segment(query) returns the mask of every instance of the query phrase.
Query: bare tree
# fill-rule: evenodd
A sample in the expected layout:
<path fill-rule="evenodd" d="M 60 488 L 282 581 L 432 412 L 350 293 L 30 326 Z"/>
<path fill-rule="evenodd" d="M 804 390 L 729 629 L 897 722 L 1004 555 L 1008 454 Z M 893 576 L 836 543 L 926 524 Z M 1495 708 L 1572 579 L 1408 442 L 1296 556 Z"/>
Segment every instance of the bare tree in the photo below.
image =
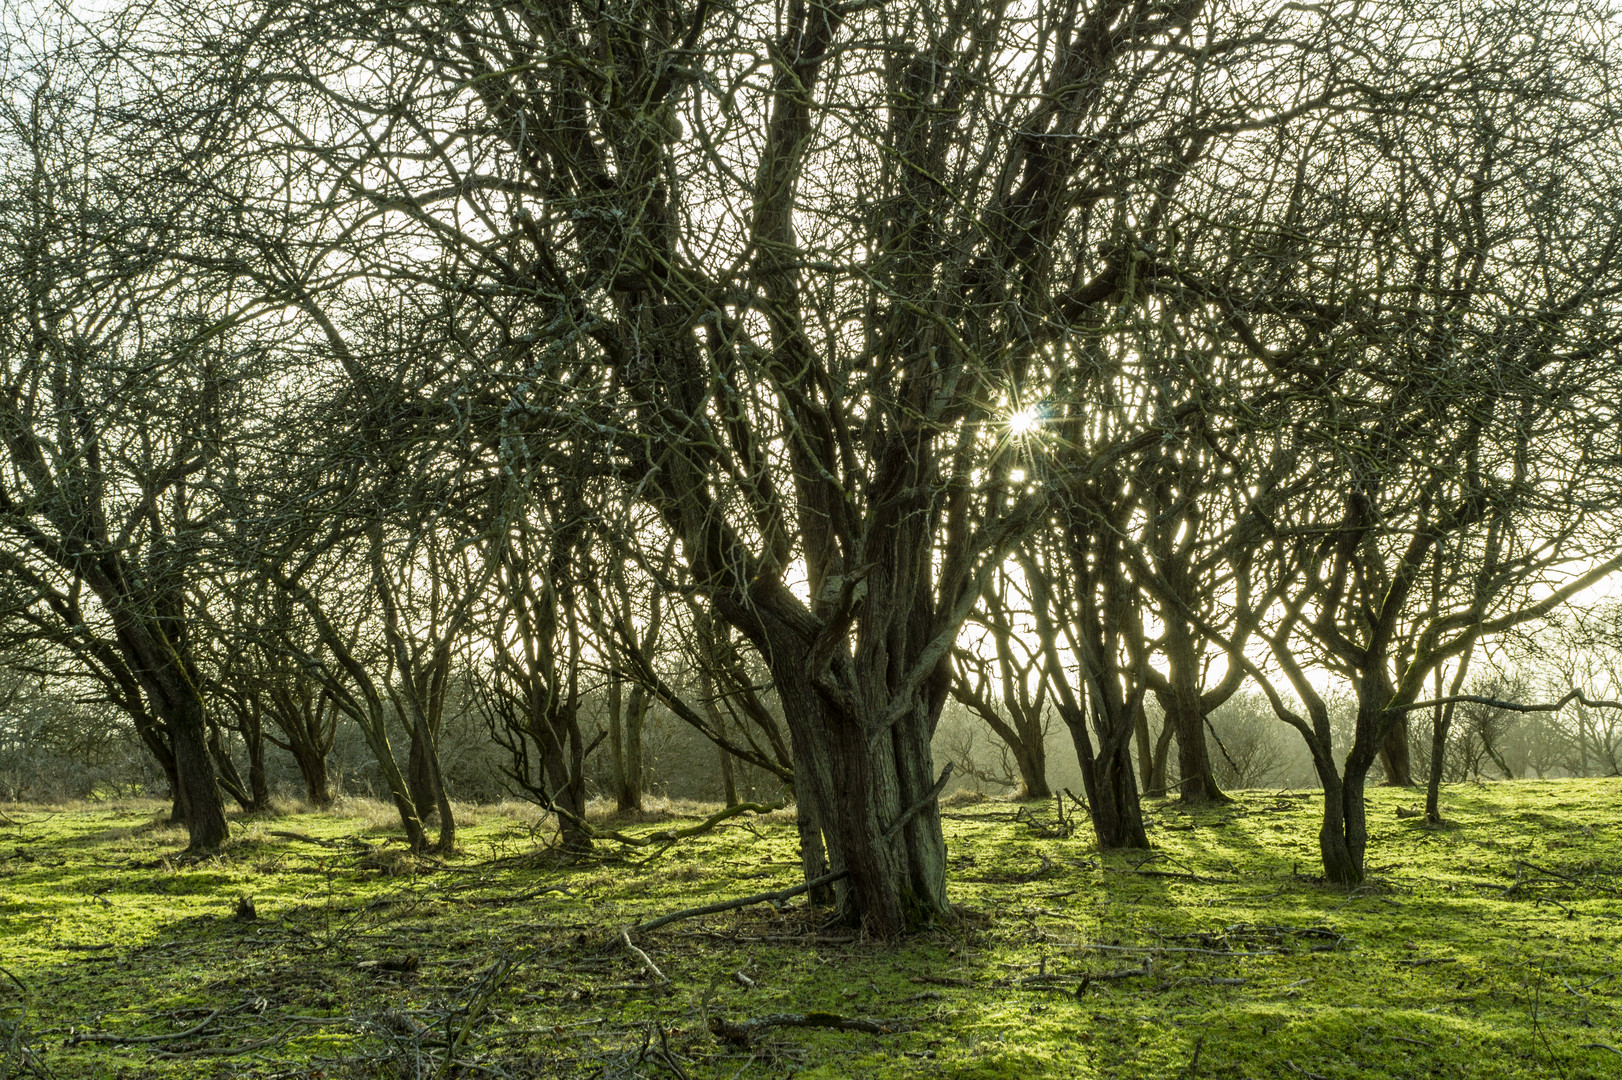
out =
<path fill-rule="evenodd" d="M 1016 796 L 1025 799 L 1048 799 L 1051 795 L 1046 773 L 1046 746 L 1050 685 L 1043 675 L 1043 654 L 1036 648 L 1028 594 L 1010 574 L 1011 565 L 996 574 L 984 593 L 974 621 L 966 632 L 979 631 L 979 643 L 955 649 L 951 696 L 981 719 L 993 732 L 1012 757 L 1019 781 Z M 960 772 L 964 772 L 971 754 L 954 756 Z M 989 647 L 989 656 L 977 651 Z"/>
<path fill-rule="evenodd" d="M 8 36 L 0 107 L 0 427 L 0 573 L 28 618 L 51 633 L 124 707 L 170 774 L 194 851 L 214 850 L 229 833 L 209 749 L 209 713 L 187 608 L 212 505 L 203 482 L 231 430 L 240 388 L 258 359 L 254 345 L 229 332 L 242 309 L 223 281 L 177 271 L 168 258 L 189 226 L 162 171 L 175 159 L 93 107 L 99 96 L 118 96 L 111 68 L 82 59 L 83 51 L 49 24 Z"/>
<path fill-rule="evenodd" d="M 1205 707 L 1191 632 L 1161 643 L 1140 602 L 1158 558 L 1156 603 L 1263 675 L 1241 640 L 1254 633 L 1306 699 L 1304 665 L 1338 664 L 1364 705 L 1346 778 L 1332 760 L 1321 699 L 1306 720 L 1273 699 L 1314 745 L 1333 811 L 1323 833 L 1332 877 L 1360 878 L 1362 775 L 1402 721 L 1411 683 L 1462 648 L 1467 623 L 1490 633 L 1543 613 L 1528 583 L 1571 567 L 1596 513 L 1582 484 L 1605 454 L 1591 411 L 1615 340 L 1607 61 L 1572 16 L 1521 8 L 1468 18 L 1418 0 L 1348 9 L 1110 0 L 1019 8 L 954 0 L 835 4 L 623 0 L 516 7 L 474 0 L 417 8 L 360 0 L 246 3 L 217 10 L 172 6 L 162 32 L 206 47 L 169 116 L 251 116 L 256 142 L 218 155 L 258 181 L 242 195 L 240 276 L 277 303 L 353 412 L 332 470 L 353 472 L 347 517 L 386 531 L 409 519 L 378 478 L 403 462 L 462 480 L 427 497 L 439 509 L 466 490 L 506 492 L 505 518 L 462 535 L 493 553 L 560 454 L 602 488 L 603 531 L 663 592 L 744 638 L 765 663 L 785 717 L 796 795 L 850 917 L 885 935 L 950 915 L 931 745 L 961 628 L 1016 547 L 1043 564 L 1030 580 L 1048 682 L 1085 763 L 1101 843 L 1145 845 L 1128 749 L 1158 648 L 1179 717 Z M 1175 581 L 1190 510 L 1217 490 L 1252 523 L 1231 607 L 1212 579 Z M 1487 567 L 1462 609 L 1415 612 L 1426 568 L 1467 557 Z M 1256 494 L 1265 452 L 1283 453 L 1293 496 L 1275 505 Z M 1556 538 L 1493 549 L 1500 505 Z M 1513 480 L 1514 446 L 1557 454 L 1568 474 Z M 286 565 L 275 573 L 315 618 L 321 607 Z M 1035 406 L 1052 441 L 1018 435 Z M 1157 326 L 1174 345 L 1145 351 Z"/>
<path fill-rule="evenodd" d="M 1326 875 L 1343 884 L 1362 880 L 1366 832 L 1362 790 L 1376 758 L 1383 754 L 1391 778 L 1405 780 L 1406 718 L 1440 671 L 1484 640 L 1538 620 L 1620 564 L 1614 539 L 1616 432 L 1594 406 L 1614 395 L 1618 270 L 1613 165 L 1596 165 L 1610 153 L 1610 106 L 1589 92 L 1609 79 L 1610 59 L 1588 47 L 1583 23 L 1519 8 L 1463 29 L 1442 13 L 1402 31 L 1436 43 L 1435 70 L 1459 73 L 1437 86 L 1434 113 L 1376 110 L 1355 123 L 1280 148 L 1288 177 L 1251 214 L 1258 228 L 1278 230 L 1279 254 L 1264 275 L 1273 281 L 1276 346 L 1254 341 L 1252 353 L 1287 385 L 1333 385 L 1334 393 L 1296 399 L 1278 418 L 1273 452 L 1315 482 L 1270 512 L 1270 536 L 1254 571 L 1281 600 L 1268 611 L 1254 604 L 1243 614 L 1302 707 L 1303 716 L 1237 648 L 1229 653 L 1266 687 L 1278 713 L 1306 737 L 1326 793 L 1322 843 Z M 1335 672 L 1351 685 L 1358 705 L 1354 739 L 1339 762 L 1313 668 Z M 1306 248 L 1287 241 L 1294 234 L 1314 237 Z"/>

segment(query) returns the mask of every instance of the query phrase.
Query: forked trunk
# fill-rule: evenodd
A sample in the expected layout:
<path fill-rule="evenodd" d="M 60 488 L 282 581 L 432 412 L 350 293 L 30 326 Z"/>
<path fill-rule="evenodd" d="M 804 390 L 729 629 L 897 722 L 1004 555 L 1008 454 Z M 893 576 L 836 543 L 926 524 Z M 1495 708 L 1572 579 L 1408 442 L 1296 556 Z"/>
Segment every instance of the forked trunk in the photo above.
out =
<path fill-rule="evenodd" d="M 1125 719 L 1112 730 L 1101 733 L 1099 749 L 1095 752 L 1084 715 L 1077 709 L 1061 706 L 1060 713 L 1071 733 L 1081 768 L 1090 817 L 1099 847 L 1105 849 L 1146 849 L 1150 846 L 1142 818 L 1141 806 L 1129 750 L 1130 722 Z"/>
<path fill-rule="evenodd" d="M 584 771 L 585 747 L 579 723 L 578 705 L 572 696 L 555 699 L 545 678 L 531 672 L 528 690 L 529 705 L 527 737 L 537 750 L 540 768 L 537 781 L 541 786 L 548 806 L 555 811 L 559 826 L 561 845 L 567 852 L 584 852 L 590 850 L 593 842 L 585 821 L 587 797 Z"/>
<path fill-rule="evenodd" d="M 1349 768 L 1347 778 L 1332 785 L 1325 783 L 1323 818 L 1320 831 L 1320 847 L 1325 880 L 1334 884 L 1353 886 L 1361 884 L 1365 876 L 1364 863 L 1367 841 L 1365 791 L 1366 783 L 1366 769 L 1355 774 Z"/>
<path fill-rule="evenodd" d="M 1320 847 L 1325 880 L 1334 884 L 1354 886 L 1364 882 L 1367 839 L 1366 804 L 1366 781 L 1376 755 L 1370 740 L 1360 739 L 1352 747 L 1341 774 L 1337 774 L 1332 760 L 1326 752 L 1321 754 L 1314 750 L 1315 767 L 1323 787 L 1324 808 L 1320 832 Z"/>
<path fill-rule="evenodd" d="M 791 657 L 802 662 L 772 663 L 793 745 L 797 796 L 802 802 L 802 819 L 816 814 L 829 870 L 848 870 L 849 877 L 837 885 L 837 896 L 869 932 L 882 937 L 893 936 L 952 915 L 945 888 L 945 846 L 937 804 L 930 796 L 935 781 L 927 721 L 922 706 L 905 712 L 887 732 L 879 729 L 878 717 L 831 706 L 806 678 L 802 650 L 769 650 L 768 658 Z M 817 844 L 807 830 L 802 832 L 802 862 L 808 877 L 820 872 Z"/>

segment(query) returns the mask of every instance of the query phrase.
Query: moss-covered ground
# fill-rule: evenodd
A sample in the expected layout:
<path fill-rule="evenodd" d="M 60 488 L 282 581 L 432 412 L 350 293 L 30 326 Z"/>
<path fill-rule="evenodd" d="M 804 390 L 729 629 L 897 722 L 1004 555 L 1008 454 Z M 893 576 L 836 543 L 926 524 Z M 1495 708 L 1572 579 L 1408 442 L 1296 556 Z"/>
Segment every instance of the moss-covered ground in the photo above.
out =
<path fill-rule="evenodd" d="M 291 814 L 235 822 L 233 843 L 220 857 L 186 862 L 156 803 L 0 810 L 0 1076 L 102 1077 L 828 1077 L 1622 1077 L 1622 779 L 1456 786 L 1445 791 L 1446 828 L 1398 816 L 1413 792 L 1374 792 L 1369 885 L 1350 891 L 1316 882 L 1316 795 L 1246 792 L 1230 807 L 1187 813 L 1174 802 L 1151 802 L 1153 853 L 1100 854 L 1084 826 L 1063 837 L 1052 804 L 962 803 L 947 808 L 952 891 L 961 920 L 899 943 L 861 940 L 797 901 L 676 922 L 631 938 L 665 982 L 619 939 L 620 928 L 683 908 L 796 883 L 793 824 L 785 815 L 730 825 L 641 866 L 612 861 L 566 864 L 540 851 L 532 823 L 517 811 L 479 810 L 454 859 L 410 859 L 378 813 Z M 882 1022 L 870 1031 L 760 1025 L 728 1041 L 713 1032 L 782 1013 Z"/>

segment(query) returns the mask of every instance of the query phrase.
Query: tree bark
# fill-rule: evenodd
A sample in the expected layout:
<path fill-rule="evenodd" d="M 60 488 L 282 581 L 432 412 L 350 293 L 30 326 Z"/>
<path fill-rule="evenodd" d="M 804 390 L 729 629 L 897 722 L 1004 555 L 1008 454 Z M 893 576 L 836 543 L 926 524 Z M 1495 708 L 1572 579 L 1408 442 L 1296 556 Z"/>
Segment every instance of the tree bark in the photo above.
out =
<path fill-rule="evenodd" d="M 208 752 L 204 702 L 196 692 L 182 685 L 175 685 L 170 678 L 175 694 L 174 700 L 165 703 L 163 713 L 174 750 L 179 801 L 184 813 L 189 835 L 188 851 L 200 853 L 215 851 L 229 838 L 229 830 L 211 756 Z"/>
<path fill-rule="evenodd" d="M 1169 785 L 1168 776 L 1171 744 L 1174 738 L 1175 732 L 1171 724 L 1164 720 L 1153 750 L 1153 762 L 1147 794 L 1153 796 L 1163 796 L 1167 793 Z"/>
<path fill-rule="evenodd" d="M 619 743 L 617 776 L 616 809 L 618 813 L 640 813 L 643 808 L 643 773 L 642 732 L 646 715 L 651 703 L 651 697 L 645 687 L 635 683 L 632 688 L 620 718 L 624 727 L 616 727 L 615 734 Z"/>
<path fill-rule="evenodd" d="M 1168 672 L 1166 692 L 1163 696 L 1157 691 L 1167 722 L 1174 729 L 1178 751 L 1180 797 L 1183 802 L 1194 805 L 1231 802 L 1216 781 L 1207 742 L 1205 726 L 1207 709 L 1197 681 L 1199 668 L 1194 639 L 1187 626 L 1181 619 L 1173 617 L 1170 621 L 1165 634 Z"/>
<path fill-rule="evenodd" d="M 1426 823 L 1439 826 L 1442 822 L 1439 800 L 1439 792 L 1445 769 L 1447 745 L 1455 707 L 1453 702 L 1436 707 L 1432 722 L 1431 747 L 1426 788 Z"/>
<path fill-rule="evenodd" d="M 299 770 L 310 805 L 320 811 L 332 806 L 333 796 L 331 792 L 326 755 L 296 745 L 290 751 Z"/>
<path fill-rule="evenodd" d="M 406 777 L 409 791 L 413 802 L 418 808 L 425 826 L 434 823 L 438 815 L 441 795 L 434 783 L 429 758 L 430 747 L 419 733 L 418 726 L 405 717 L 408 747 Z"/>
<path fill-rule="evenodd" d="M 1412 764 L 1408 719 L 1405 714 L 1393 727 L 1381 744 L 1379 758 L 1385 773 L 1384 786 L 1413 787 Z"/>

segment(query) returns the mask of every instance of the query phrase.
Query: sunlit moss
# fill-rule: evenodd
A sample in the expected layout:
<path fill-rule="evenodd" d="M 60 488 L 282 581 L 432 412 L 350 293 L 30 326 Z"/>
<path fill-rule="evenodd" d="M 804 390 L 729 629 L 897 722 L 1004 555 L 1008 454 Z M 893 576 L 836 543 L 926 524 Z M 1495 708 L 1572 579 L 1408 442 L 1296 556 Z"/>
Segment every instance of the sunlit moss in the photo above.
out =
<path fill-rule="evenodd" d="M 647 865 L 563 861 L 535 849 L 532 817 L 486 810 L 462 831 L 463 853 L 446 861 L 408 856 L 364 811 L 241 822 L 222 856 L 192 864 L 177 856 L 183 840 L 152 804 L 6 809 L 21 825 L 0 835 L 0 963 L 34 990 L 27 1037 L 58 1077 L 270 1076 L 302 1065 L 331 1077 L 408 1075 L 406 1052 L 441 1061 L 445 1035 L 498 959 L 518 958 L 463 1044 L 462 1055 L 520 1075 L 672 1074 L 643 1045 L 670 1053 L 690 1077 L 1274 1077 L 1622 1077 L 1622 977 L 1622 780 L 1460 785 L 1444 792 L 1447 827 L 1432 830 L 1394 813 L 1415 795 L 1386 789 L 1372 794 L 1371 883 L 1351 892 L 1316 884 L 1316 798 L 1245 792 L 1235 806 L 1185 812 L 1174 802 L 1150 802 L 1154 855 L 1097 852 L 1084 832 L 1058 839 L 1003 802 L 955 808 L 947 822 L 952 890 L 962 921 L 899 944 L 866 941 L 797 904 L 782 913 L 765 906 L 676 924 L 638 939 L 671 982 L 658 986 L 616 942 L 616 929 L 667 911 L 791 884 L 799 871 L 792 822 L 783 815 L 694 841 Z M 903 1022 L 891 1035 L 774 1027 L 747 1049 L 718 1042 L 705 1021 L 814 1011 Z M 82 1034 L 164 1037 L 149 1043 L 74 1042 Z M 238 1056 L 160 1057 L 161 1052 L 246 1047 Z M 18 990 L 0 989 L 0 1020 L 17 1016 Z M 195 1037 L 173 1039 L 218 1008 L 216 1022 Z M 239 899 L 252 895 L 257 919 L 237 918 Z"/>

